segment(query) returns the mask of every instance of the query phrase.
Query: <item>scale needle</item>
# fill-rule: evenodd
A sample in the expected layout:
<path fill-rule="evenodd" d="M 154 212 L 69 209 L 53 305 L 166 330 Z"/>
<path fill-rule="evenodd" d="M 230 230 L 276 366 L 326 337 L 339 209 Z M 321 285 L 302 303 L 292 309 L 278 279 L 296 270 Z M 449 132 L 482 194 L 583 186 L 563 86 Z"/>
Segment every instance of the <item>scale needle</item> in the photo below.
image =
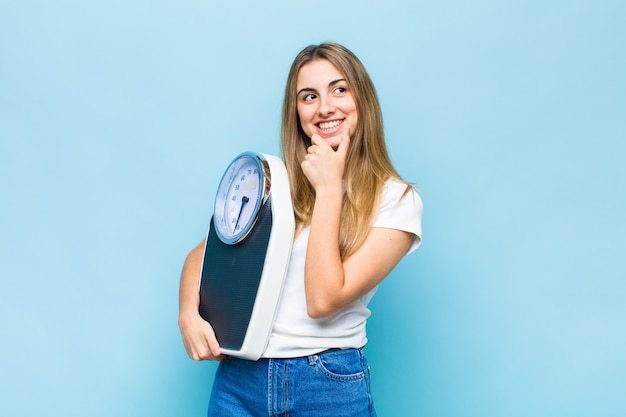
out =
<path fill-rule="evenodd" d="M 238 216 L 234 227 L 233 233 L 235 233 L 244 207 L 246 203 L 250 202 L 248 197 L 244 195 L 243 197 L 242 195 L 242 202 Z"/>

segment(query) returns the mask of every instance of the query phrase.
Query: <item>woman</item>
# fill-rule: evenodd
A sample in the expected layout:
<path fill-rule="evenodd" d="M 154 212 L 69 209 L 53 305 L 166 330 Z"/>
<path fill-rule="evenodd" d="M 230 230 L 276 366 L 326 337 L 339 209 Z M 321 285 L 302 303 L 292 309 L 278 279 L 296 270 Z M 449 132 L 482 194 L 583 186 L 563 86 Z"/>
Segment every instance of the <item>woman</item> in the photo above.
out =
<path fill-rule="evenodd" d="M 367 341 L 365 327 L 370 311 L 366 308 L 378 285 L 406 254 L 417 248 L 421 241 L 422 201 L 413 188 L 401 179 L 392 166 L 385 145 L 381 112 L 374 87 L 364 67 L 355 55 L 344 47 L 335 43 L 308 46 L 298 54 L 290 70 L 285 91 L 282 120 L 282 149 L 290 181 L 296 226 L 296 232 L 284 290 L 267 348 L 259 361 L 223 357 L 210 325 L 198 315 L 199 296 L 197 291 L 204 243 L 192 250 L 185 263 L 181 279 L 179 324 L 186 349 L 192 360 L 221 360 L 215 379 L 209 407 L 209 416 L 374 416 L 375 412 L 369 389 L 369 369 L 362 350 Z"/>

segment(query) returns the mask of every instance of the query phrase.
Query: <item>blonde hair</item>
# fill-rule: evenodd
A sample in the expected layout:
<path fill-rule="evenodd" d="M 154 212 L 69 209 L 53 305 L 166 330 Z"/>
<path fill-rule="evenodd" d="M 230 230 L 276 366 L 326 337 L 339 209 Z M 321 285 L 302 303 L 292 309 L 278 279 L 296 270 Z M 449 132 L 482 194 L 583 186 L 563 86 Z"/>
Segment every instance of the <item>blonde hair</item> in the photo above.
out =
<path fill-rule="evenodd" d="M 351 138 L 344 173 L 346 186 L 341 217 L 339 243 L 341 258 L 345 259 L 355 252 L 365 240 L 377 213 L 384 184 L 387 179 L 392 178 L 402 180 L 390 162 L 384 139 L 382 114 L 374 85 L 360 60 L 348 49 L 332 42 L 305 47 L 295 58 L 288 75 L 283 103 L 281 135 L 281 146 L 289 176 L 297 233 L 310 224 L 315 198 L 315 191 L 301 169 L 301 165 L 311 141 L 302 129 L 297 111 L 296 93 L 296 82 L 299 71 L 305 65 L 316 60 L 329 60 L 343 75 L 356 104 L 358 120 L 355 132 L 351 132 Z"/>

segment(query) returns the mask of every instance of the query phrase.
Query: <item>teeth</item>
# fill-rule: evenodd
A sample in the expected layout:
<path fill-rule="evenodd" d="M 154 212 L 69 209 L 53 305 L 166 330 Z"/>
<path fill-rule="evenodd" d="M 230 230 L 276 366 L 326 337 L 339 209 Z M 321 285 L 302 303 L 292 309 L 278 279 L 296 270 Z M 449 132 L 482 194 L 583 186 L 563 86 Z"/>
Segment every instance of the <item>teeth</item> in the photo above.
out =
<path fill-rule="evenodd" d="M 342 122 L 338 120 L 335 120 L 335 121 L 319 123 L 319 127 L 322 129 L 329 129 L 333 128 L 337 126 Z"/>

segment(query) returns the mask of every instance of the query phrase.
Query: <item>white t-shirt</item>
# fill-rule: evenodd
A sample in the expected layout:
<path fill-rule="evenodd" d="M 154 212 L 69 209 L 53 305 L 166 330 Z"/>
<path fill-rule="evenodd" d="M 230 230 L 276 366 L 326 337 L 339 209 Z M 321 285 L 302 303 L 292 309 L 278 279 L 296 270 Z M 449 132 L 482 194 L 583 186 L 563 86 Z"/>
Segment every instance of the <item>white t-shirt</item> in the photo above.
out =
<path fill-rule="evenodd" d="M 371 314 L 367 306 L 376 291 L 377 287 L 373 289 L 364 296 L 333 316 L 320 319 L 312 319 L 307 313 L 304 284 L 304 269 L 309 233 L 309 226 L 298 235 L 294 242 L 283 291 L 273 329 L 263 357 L 270 358 L 287 358 L 311 355 L 332 348 L 360 348 L 366 344 L 366 320 Z M 407 254 L 418 248 L 421 242 L 421 222 L 423 207 L 421 197 L 412 189 L 400 200 L 406 189 L 406 185 L 391 178 L 386 183 L 383 190 L 379 211 L 372 227 L 397 229 L 413 233 L 415 236 Z"/>

